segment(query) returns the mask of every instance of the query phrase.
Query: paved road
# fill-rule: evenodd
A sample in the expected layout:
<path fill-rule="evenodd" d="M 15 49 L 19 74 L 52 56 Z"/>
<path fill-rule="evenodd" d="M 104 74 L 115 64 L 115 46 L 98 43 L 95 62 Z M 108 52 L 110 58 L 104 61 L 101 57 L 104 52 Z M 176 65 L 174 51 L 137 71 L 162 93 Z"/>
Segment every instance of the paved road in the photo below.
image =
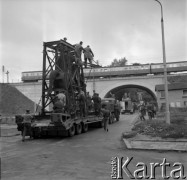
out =
<path fill-rule="evenodd" d="M 122 115 L 120 121 L 109 126 L 109 132 L 105 132 L 104 130 L 99 128 L 95 129 L 90 129 L 87 133 L 76 136 L 72 138 L 54 139 L 45 139 L 29 140 L 23 143 L 20 136 L 6 137 L 1 138 L 1 142 L 2 148 L 1 152 L 2 162 L 1 161 L 2 179 L 5 180 L 9 179 L 12 180 L 74 180 L 111 180 L 111 158 L 117 156 L 122 157 L 126 160 L 127 157 L 134 157 L 128 167 L 132 172 L 137 169 L 136 164 L 139 162 L 144 162 L 148 167 L 148 174 L 150 174 L 150 169 L 149 167 L 151 162 L 162 162 L 164 157 L 172 166 L 174 162 L 182 162 L 187 176 L 187 153 L 169 152 L 161 152 L 137 150 L 127 150 L 124 144 L 121 140 L 121 132 L 130 130 L 131 124 L 136 115 Z M 157 180 L 161 175 L 161 168 L 156 168 Z M 128 179 L 125 173 L 123 173 L 123 179 Z M 167 174 L 173 169 L 171 168 L 167 170 Z"/>

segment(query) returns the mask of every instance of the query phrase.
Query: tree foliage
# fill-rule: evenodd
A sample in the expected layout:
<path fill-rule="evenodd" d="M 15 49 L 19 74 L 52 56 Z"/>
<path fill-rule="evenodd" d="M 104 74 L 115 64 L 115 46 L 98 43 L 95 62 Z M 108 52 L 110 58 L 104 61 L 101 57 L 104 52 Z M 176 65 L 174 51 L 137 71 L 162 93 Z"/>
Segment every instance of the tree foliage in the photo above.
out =
<path fill-rule="evenodd" d="M 136 66 L 142 65 L 139 63 L 134 63 L 131 65 Z"/>
<path fill-rule="evenodd" d="M 110 67 L 114 67 L 125 66 L 126 65 L 128 60 L 124 57 L 123 58 L 117 59 L 115 58 L 109 66 Z"/>

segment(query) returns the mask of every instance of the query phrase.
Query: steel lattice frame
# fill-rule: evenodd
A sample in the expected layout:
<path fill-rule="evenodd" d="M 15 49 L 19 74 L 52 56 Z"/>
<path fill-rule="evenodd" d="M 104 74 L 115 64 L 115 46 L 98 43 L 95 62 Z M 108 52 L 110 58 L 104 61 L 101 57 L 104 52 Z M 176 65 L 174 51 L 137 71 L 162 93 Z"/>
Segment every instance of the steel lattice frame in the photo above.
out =
<path fill-rule="evenodd" d="M 75 57 L 74 52 L 74 46 L 66 42 L 67 41 L 59 40 L 61 41 L 44 42 L 43 45 L 43 69 L 42 90 L 42 115 L 46 115 L 46 108 L 53 102 L 55 89 L 53 89 L 53 91 L 49 93 L 49 82 L 47 77 L 49 76 L 51 72 L 55 70 L 64 74 L 64 90 L 66 91 L 67 105 L 68 109 L 67 110 L 68 113 L 75 113 L 77 104 L 77 93 L 81 88 L 86 94 L 86 86 L 84 81 L 84 77 L 82 64 L 78 63 L 78 62 Z"/>

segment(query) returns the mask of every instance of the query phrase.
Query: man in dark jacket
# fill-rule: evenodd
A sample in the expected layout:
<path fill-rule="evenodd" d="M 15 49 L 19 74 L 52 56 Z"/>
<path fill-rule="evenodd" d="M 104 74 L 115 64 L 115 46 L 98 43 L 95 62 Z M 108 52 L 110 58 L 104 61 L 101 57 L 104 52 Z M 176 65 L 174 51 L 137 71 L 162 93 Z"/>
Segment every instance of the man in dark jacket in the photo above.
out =
<path fill-rule="evenodd" d="M 115 114 L 116 121 L 119 121 L 120 114 L 121 108 L 120 104 L 118 100 L 117 99 L 114 105 L 114 116 Z"/>
<path fill-rule="evenodd" d="M 110 114 L 110 112 L 108 109 L 107 111 L 106 104 L 103 104 L 101 110 L 101 111 L 103 115 L 104 129 L 104 130 L 108 132 L 108 126 Z"/>
<path fill-rule="evenodd" d="M 80 90 L 80 92 L 78 96 L 79 101 L 80 115 L 81 117 L 85 117 L 86 113 L 86 97 L 84 91 Z"/>
<path fill-rule="evenodd" d="M 92 62 L 94 55 L 89 45 L 85 48 L 84 49 L 84 58 L 85 64 L 85 68 L 87 68 L 87 60 L 89 60 L 90 64 L 91 67 L 92 63 Z"/>
<path fill-rule="evenodd" d="M 100 98 L 98 93 L 94 93 L 93 97 L 92 98 L 92 99 L 94 103 L 94 105 L 95 115 L 99 115 L 100 114 L 101 106 L 101 98 Z"/>

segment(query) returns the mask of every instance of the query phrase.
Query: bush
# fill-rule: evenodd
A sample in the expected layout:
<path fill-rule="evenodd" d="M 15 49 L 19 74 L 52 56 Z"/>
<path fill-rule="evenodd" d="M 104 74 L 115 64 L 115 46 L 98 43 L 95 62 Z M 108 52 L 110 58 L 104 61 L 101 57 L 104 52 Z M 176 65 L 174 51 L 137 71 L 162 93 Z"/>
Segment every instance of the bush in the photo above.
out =
<path fill-rule="evenodd" d="M 136 131 L 140 134 L 149 135 L 155 137 L 155 136 L 165 138 L 182 138 L 187 137 L 187 125 L 181 124 L 178 125 L 174 124 L 167 124 L 163 121 L 159 120 L 156 120 L 152 121 L 146 121 L 140 122 L 140 123 L 135 125 L 132 130 L 135 131 Z"/>

